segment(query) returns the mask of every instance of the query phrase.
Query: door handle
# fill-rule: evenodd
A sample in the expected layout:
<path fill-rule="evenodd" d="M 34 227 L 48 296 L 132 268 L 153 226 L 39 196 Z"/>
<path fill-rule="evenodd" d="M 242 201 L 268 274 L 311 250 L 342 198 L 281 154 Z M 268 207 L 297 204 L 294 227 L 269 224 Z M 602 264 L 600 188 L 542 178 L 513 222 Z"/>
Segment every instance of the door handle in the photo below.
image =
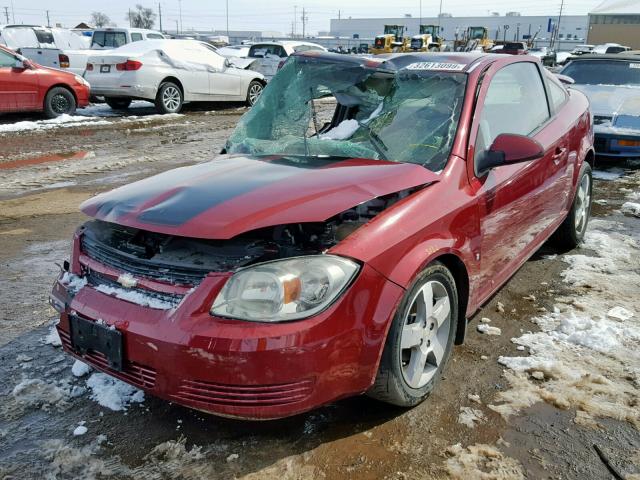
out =
<path fill-rule="evenodd" d="M 553 153 L 552 158 L 555 164 L 558 165 L 562 156 L 566 153 L 567 149 L 566 147 L 556 147 L 554 154 Z"/>

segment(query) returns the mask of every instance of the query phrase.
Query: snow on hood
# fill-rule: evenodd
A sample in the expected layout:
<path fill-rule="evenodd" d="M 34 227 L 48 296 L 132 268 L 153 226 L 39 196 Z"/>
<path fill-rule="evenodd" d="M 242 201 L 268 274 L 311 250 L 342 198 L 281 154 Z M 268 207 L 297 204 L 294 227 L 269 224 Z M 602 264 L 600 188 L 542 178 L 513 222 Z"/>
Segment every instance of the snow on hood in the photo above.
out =
<path fill-rule="evenodd" d="M 101 220 L 155 232 L 197 238 L 228 239 L 249 230 L 290 223 L 321 222 L 345 210 L 374 198 L 406 189 L 439 181 L 439 176 L 420 165 L 373 160 L 302 157 L 248 157 L 238 155 L 220 157 L 212 161 L 176 169 L 121 187 L 88 200 L 80 206 L 85 214 Z"/>
<path fill-rule="evenodd" d="M 628 115 L 640 116 L 640 86 L 594 85 L 574 84 L 569 87 L 585 94 L 588 98 L 590 102 L 592 111 L 595 115 L 605 115 L 610 116 L 623 114 Z"/>

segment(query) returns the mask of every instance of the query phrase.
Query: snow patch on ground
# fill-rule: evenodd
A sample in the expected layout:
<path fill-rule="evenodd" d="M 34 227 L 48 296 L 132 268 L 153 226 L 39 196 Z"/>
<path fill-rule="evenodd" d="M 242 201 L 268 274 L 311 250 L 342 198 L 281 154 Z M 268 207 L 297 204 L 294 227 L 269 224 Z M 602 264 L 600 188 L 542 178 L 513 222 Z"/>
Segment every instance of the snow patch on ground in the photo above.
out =
<path fill-rule="evenodd" d="M 621 206 L 621 210 L 623 213 L 638 217 L 640 217 L 640 203 L 630 202 L 626 202 Z"/>
<path fill-rule="evenodd" d="M 79 425 L 74 429 L 73 434 L 75 436 L 80 436 L 85 434 L 89 430 L 83 425 Z"/>
<path fill-rule="evenodd" d="M 127 301 L 142 306 L 162 310 L 168 310 L 174 308 L 175 304 L 158 299 L 137 291 L 124 289 L 107 285 L 99 285 L 94 288 L 99 292 L 114 296 L 119 299 Z"/>
<path fill-rule="evenodd" d="M 62 343 L 57 330 L 56 325 L 52 325 L 50 328 L 48 333 L 43 339 L 44 344 L 48 344 L 54 346 L 54 347 L 58 347 L 62 345 Z"/>
<path fill-rule="evenodd" d="M 472 479 L 483 480 L 525 480 L 525 476 L 521 465 L 517 460 L 507 457 L 495 447 L 483 444 L 477 444 L 464 448 L 459 443 L 448 448 L 446 453 L 449 457 L 445 463 L 445 468 L 450 477 L 457 480 L 468 480 Z"/>
<path fill-rule="evenodd" d="M 95 117 L 65 114 L 53 119 L 30 121 L 22 121 L 9 124 L 0 124 L 0 133 L 11 133 L 29 131 L 48 130 L 53 128 L 68 127 L 76 127 L 84 124 L 93 126 L 98 125 L 107 125 L 111 123 L 105 120 L 101 120 Z"/>
<path fill-rule="evenodd" d="M 596 179 L 603 180 L 615 180 L 625 175 L 625 171 L 620 168 L 613 168 L 606 170 L 594 170 L 592 173 L 592 177 Z"/>
<path fill-rule="evenodd" d="M 501 335 L 501 329 L 497 327 L 491 326 L 485 323 L 484 323 L 477 325 L 477 330 L 481 333 L 488 335 L 494 336 L 498 336 Z"/>
<path fill-rule="evenodd" d="M 470 428 L 474 428 L 477 424 L 485 422 L 485 417 L 484 413 L 480 410 L 469 407 L 460 407 L 460 413 L 458 417 L 458 423 L 462 424 Z"/>
<path fill-rule="evenodd" d="M 86 390 L 82 387 L 71 385 L 65 380 L 55 383 L 36 378 L 24 379 L 14 387 L 11 393 L 13 399 L 17 405 L 29 408 L 40 408 L 44 410 L 48 410 L 53 406 L 61 408 L 65 407 L 69 399 L 77 397 L 83 394 Z"/>
<path fill-rule="evenodd" d="M 117 379 L 103 373 L 93 373 L 86 382 L 88 387 L 91 391 L 90 398 L 97 402 L 102 406 L 115 411 L 119 411 L 126 410 L 131 403 L 142 403 L 144 400 L 144 392 Z"/>
<path fill-rule="evenodd" d="M 91 367 L 85 363 L 79 360 L 76 360 L 73 365 L 72 368 L 72 374 L 76 377 L 81 377 L 87 374 L 91 371 Z"/>
<path fill-rule="evenodd" d="M 575 294 L 555 299 L 558 303 L 553 313 L 548 313 L 532 320 L 541 328 L 539 332 L 525 334 L 512 341 L 529 349 L 530 357 L 499 357 L 498 361 L 507 368 L 505 376 L 511 388 L 499 394 L 490 408 L 506 417 L 541 400 L 564 409 L 573 408 L 590 416 L 608 417 L 630 422 L 640 429 L 640 410 L 637 405 L 640 388 L 640 320 L 637 314 L 640 310 L 640 249 L 637 238 L 624 230 L 621 224 L 593 219 L 583 247 L 593 252 L 567 255 L 562 258 L 569 266 L 562 274 L 564 281 L 573 287 Z"/>

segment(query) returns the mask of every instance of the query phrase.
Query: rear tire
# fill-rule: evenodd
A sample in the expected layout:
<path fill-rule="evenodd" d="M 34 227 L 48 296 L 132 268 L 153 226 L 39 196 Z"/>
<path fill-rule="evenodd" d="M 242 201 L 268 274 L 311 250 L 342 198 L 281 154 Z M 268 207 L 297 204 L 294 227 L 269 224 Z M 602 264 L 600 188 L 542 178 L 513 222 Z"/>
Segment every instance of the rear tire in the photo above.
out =
<path fill-rule="evenodd" d="M 74 95 L 70 91 L 63 87 L 53 87 L 47 94 L 44 101 L 44 113 L 46 117 L 52 119 L 64 114 L 72 115 L 76 110 L 76 103 Z"/>
<path fill-rule="evenodd" d="M 413 283 L 404 296 L 399 306 L 389 331 L 375 381 L 367 395 L 384 402 L 403 407 L 410 407 L 418 404 L 425 400 L 435 387 L 450 357 L 457 328 L 458 312 L 458 295 L 454 278 L 448 269 L 438 261 L 426 268 Z"/>
<path fill-rule="evenodd" d="M 559 249 L 563 251 L 567 251 L 577 247 L 583 242 L 585 233 L 587 228 L 591 209 L 592 187 L 592 170 L 590 165 L 585 161 L 581 167 L 580 171 L 576 193 L 570 210 L 566 218 L 553 235 L 552 240 Z"/>
<path fill-rule="evenodd" d="M 177 113 L 181 111 L 183 104 L 183 94 L 179 86 L 172 82 L 165 82 L 161 84 L 155 99 L 155 106 L 158 113 L 163 114 Z"/>
<path fill-rule="evenodd" d="M 247 106 L 252 107 L 256 102 L 264 89 L 264 85 L 260 81 L 252 80 L 248 87 L 246 101 Z"/>
<path fill-rule="evenodd" d="M 111 108 L 115 110 L 127 110 L 133 100 L 126 98 L 121 98 L 105 97 L 105 101 L 109 106 Z"/>

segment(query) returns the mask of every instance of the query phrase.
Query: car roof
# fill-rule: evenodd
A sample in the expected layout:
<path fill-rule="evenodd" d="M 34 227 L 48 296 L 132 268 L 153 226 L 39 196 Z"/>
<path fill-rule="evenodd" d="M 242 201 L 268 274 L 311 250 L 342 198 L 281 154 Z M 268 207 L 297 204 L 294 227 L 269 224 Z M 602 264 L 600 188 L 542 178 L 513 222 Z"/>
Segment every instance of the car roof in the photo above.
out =
<path fill-rule="evenodd" d="M 366 65 L 371 66 L 371 62 L 379 63 L 381 68 L 387 68 L 391 70 L 399 70 L 416 63 L 432 64 L 444 63 L 463 66 L 458 68 L 444 71 L 456 71 L 467 72 L 471 67 L 481 63 L 491 63 L 497 60 L 510 58 L 509 56 L 479 52 L 427 52 L 383 54 L 372 57 L 353 56 L 321 51 L 313 51 L 311 52 L 300 52 L 293 55 L 307 57 L 338 63 L 346 63 Z"/>
<path fill-rule="evenodd" d="M 588 54 L 575 57 L 570 57 L 572 62 L 576 61 L 595 60 L 612 60 L 629 61 L 633 61 L 638 62 L 639 60 L 637 55 L 633 54 L 629 54 L 629 52 L 624 52 L 616 54 Z"/>

